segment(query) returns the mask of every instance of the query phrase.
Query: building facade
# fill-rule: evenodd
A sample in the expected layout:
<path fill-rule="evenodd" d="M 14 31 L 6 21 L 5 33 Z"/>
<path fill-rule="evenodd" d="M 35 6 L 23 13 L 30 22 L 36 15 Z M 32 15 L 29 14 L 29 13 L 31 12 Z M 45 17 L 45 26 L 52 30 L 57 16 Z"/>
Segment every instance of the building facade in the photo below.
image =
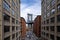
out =
<path fill-rule="evenodd" d="M 0 0 L 0 40 L 20 40 L 20 0 Z"/>
<path fill-rule="evenodd" d="M 33 25 L 33 32 L 38 38 L 41 37 L 41 16 L 39 14 L 35 19 Z"/>
<path fill-rule="evenodd" d="M 41 34 L 42 40 L 60 40 L 60 0 L 41 0 L 41 7 L 42 5 L 41 9 L 42 7 L 41 15 L 42 13 L 41 20 L 42 18 L 41 23 Z"/>
<path fill-rule="evenodd" d="M 25 38 L 26 34 L 26 22 L 24 18 L 22 16 L 21 18 L 21 37 L 22 39 L 20 40 L 23 40 Z"/>

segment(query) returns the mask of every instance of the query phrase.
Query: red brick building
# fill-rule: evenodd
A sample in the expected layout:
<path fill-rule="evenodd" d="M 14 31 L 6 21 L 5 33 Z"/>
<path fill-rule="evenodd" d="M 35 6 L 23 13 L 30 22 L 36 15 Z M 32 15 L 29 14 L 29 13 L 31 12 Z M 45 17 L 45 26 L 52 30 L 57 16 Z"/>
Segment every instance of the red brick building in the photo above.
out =
<path fill-rule="evenodd" d="M 21 35 L 22 39 L 24 39 L 26 34 L 26 22 L 24 18 L 22 16 L 21 18 Z"/>
<path fill-rule="evenodd" d="M 41 36 L 41 16 L 39 14 L 35 19 L 33 25 L 33 31 L 36 36 L 39 37 Z"/>

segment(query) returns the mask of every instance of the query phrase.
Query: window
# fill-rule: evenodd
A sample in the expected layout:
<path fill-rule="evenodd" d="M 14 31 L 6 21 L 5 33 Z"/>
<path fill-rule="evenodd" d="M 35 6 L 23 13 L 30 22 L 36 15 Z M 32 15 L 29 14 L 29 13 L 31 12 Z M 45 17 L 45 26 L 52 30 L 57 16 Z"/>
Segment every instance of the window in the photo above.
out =
<path fill-rule="evenodd" d="M 49 35 L 50 34 L 46 33 L 46 36 L 49 37 Z"/>
<path fill-rule="evenodd" d="M 44 32 L 42 32 L 42 35 L 44 35 Z"/>
<path fill-rule="evenodd" d="M 12 6 L 15 6 L 14 0 L 12 0 Z"/>
<path fill-rule="evenodd" d="M 47 24 L 49 24 L 49 20 L 50 19 L 46 20 Z"/>
<path fill-rule="evenodd" d="M 57 22 L 60 22 L 60 15 L 57 15 Z"/>
<path fill-rule="evenodd" d="M 3 39 L 6 40 L 10 40 L 10 36 L 6 38 Z"/>
<path fill-rule="evenodd" d="M 15 29 L 15 26 L 12 26 L 12 31 L 16 30 Z"/>
<path fill-rule="evenodd" d="M 8 12 L 10 9 L 10 8 L 9 4 L 5 1 L 3 1 L 3 8 L 7 10 Z"/>
<path fill-rule="evenodd" d="M 10 16 L 6 15 L 8 14 L 3 14 L 4 20 L 5 21 L 11 22 L 10 21 Z"/>
<path fill-rule="evenodd" d="M 16 24 L 15 23 L 15 20 L 16 19 L 12 18 L 12 23 Z"/>
<path fill-rule="evenodd" d="M 54 40 L 54 35 L 50 35 L 51 40 Z"/>
<path fill-rule="evenodd" d="M 17 25 L 16 30 L 19 30 L 19 27 Z"/>
<path fill-rule="evenodd" d="M 8 26 L 4 26 L 4 32 L 9 32 L 10 31 L 10 27 Z"/>
<path fill-rule="evenodd" d="M 12 8 L 12 15 L 16 14 L 15 13 L 15 12 Z"/>
<path fill-rule="evenodd" d="M 16 38 L 18 35 L 18 31 L 16 34 Z"/>
<path fill-rule="evenodd" d="M 49 26 L 46 26 L 46 30 L 49 31 Z"/>
<path fill-rule="evenodd" d="M 51 23 L 54 23 L 55 21 L 55 17 L 52 17 L 50 20 Z"/>
<path fill-rule="evenodd" d="M 52 9 L 51 11 L 51 15 L 55 13 L 55 9 Z"/>
<path fill-rule="evenodd" d="M 60 40 L 60 37 L 57 37 L 57 40 Z"/>
<path fill-rule="evenodd" d="M 57 8 L 59 13 L 60 11 L 60 5 L 59 3 L 57 7 L 59 8 Z"/>
<path fill-rule="evenodd" d="M 57 26 L 57 32 L 60 32 L 60 26 Z"/>
<path fill-rule="evenodd" d="M 45 35 L 45 32 L 42 34 Z"/>
<path fill-rule="evenodd" d="M 19 35 L 19 40 L 20 40 L 20 36 Z"/>
<path fill-rule="evenodd" d="M 52 0 L 51 2 L 51 6 L 55 5 L 55 0 Z"/>
<path fill-rule="evenodd" d="M 45 25 L 45 20 L 44 23 Z"/>
<path fill-rule="evenodd" d="M 18 12 L 17 14 L 16 12 L 16 18 L 20 17 L 19 16 Z"/>
<path fill-rule="evenodd" d="M 12 39 L 16 38 L 15 37 L 15 34 L 12 34 Z"/>
<path fill-rule="evenodd" d="M 45 31 L 45 26 L 44 29 Z"/>
<path fill-rule="evenodd" d="M 16 20 L 16 24 L 18 24 L 18 20 Z"/>
<path fill-rule="evenodd" d="M 54 31 L 54 26 L 50 26 L 50 30 L 53 31 Z"/>

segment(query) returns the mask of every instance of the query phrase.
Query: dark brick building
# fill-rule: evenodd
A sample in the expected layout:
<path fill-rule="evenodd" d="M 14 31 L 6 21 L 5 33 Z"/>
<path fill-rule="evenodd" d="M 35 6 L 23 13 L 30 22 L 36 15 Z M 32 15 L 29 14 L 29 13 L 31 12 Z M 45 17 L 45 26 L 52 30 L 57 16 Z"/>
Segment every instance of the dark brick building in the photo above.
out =
<path fill-rule="evenodd" d="M 33 25 L 33 31 L 36 36 L 39 37 L 41 36 L 41 16 L 39 14 L 35 19 Z"/>
<path fill-rule="evenodd" d="M 25 38 L 26 30 L 26 22 L 24 18 L 22 16 L 21 19 L 21 36 L 23 40 Z"/>

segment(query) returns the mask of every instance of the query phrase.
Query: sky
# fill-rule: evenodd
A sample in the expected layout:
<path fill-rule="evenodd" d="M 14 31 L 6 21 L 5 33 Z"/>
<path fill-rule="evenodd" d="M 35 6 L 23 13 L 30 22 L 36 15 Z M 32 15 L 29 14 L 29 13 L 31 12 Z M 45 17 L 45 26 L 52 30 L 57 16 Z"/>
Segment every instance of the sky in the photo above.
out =
<path fill-rule="evenodd" d="M 20 0 L 21 2 L 20 7 L 21 17 L 25 18 L 26 22 L 27 20 L 27 14 L 30 13 L 28 14 L 33 14 L 33 21 L 37 15 L 41 15 L 41 0 Z"/>

